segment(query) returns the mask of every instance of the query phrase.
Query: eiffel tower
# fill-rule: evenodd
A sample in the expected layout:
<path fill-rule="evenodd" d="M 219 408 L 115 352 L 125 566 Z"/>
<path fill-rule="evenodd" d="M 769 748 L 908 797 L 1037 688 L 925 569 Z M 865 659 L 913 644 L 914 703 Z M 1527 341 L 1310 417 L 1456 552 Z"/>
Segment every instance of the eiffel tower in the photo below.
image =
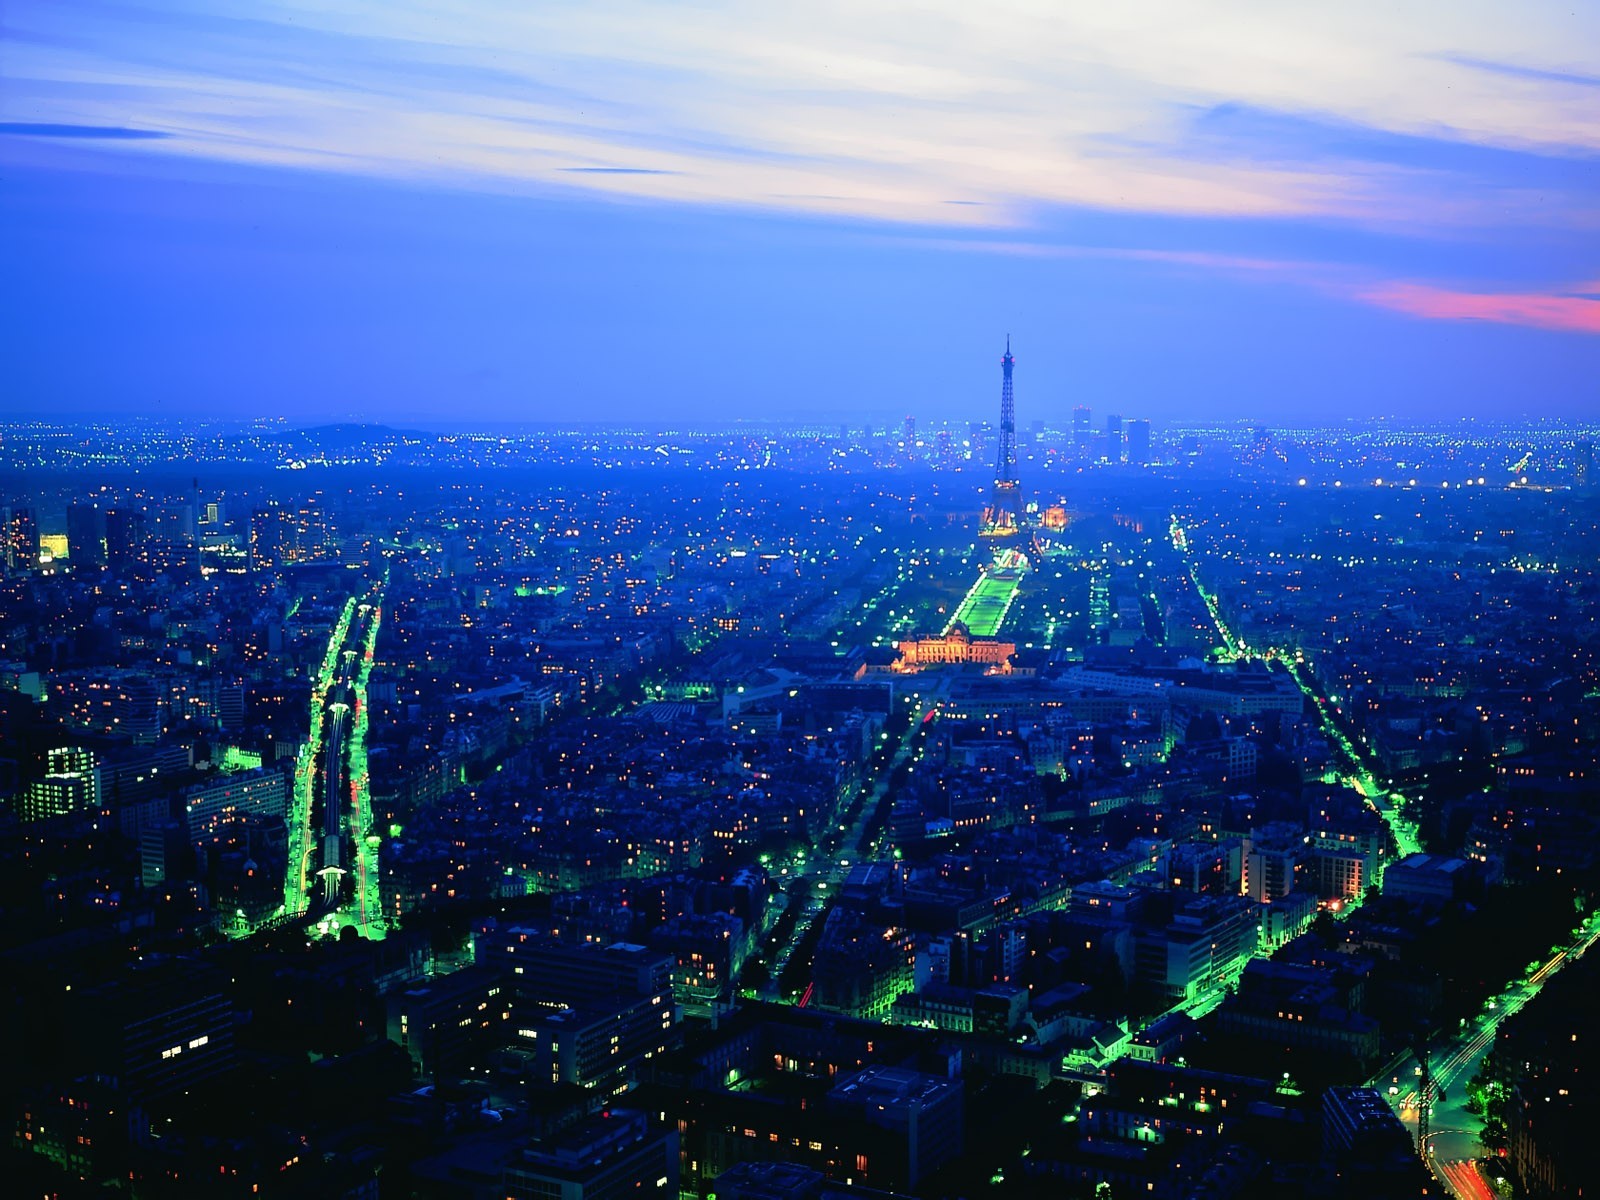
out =
<path fill-rule="evenodd" d="M 1014 363 L 1008 334 L 1002 364 L 1001 419 L 994 481 L 989 501 L 983 509 L 978 536 L 994 545 L 997 552 L 1017 541 L 1021 528 L 1021 495 L 1016 462 L 1013 377 Z"/>

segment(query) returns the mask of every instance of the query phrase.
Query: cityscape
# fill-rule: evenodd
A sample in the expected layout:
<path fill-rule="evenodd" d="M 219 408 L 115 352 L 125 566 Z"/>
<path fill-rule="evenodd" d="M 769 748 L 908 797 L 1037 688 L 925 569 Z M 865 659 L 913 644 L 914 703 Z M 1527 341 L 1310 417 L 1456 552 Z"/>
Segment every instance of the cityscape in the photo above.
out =
<path fill-rule="evenodd" d="M 56 1200 L 1564 1200 L 1600 1195 L 1600 650 L 1600 5 L 1165 0 L 400 2 L 7 0 L 0 24 L 0 1194 Z"/>
<path fill-rule="evenodd" d="M 1595 747 L 1600 736 L 1600 492 L 1592 479 L 1594 425 L 1169 429 L 1080 405 L 1031 417 L 1008 338 L 989 420 L 699 432 L 581 430 L 445 436 L 369 425 L 115 430 L 30 422 L 6 429 L 4 472 L 26 495 L 4 515 L 5 920 L 10 1174 L 54 1195 L 121 1188 L 138 1195 L 578 1195 L 618 1186 L 686 1196 L 862 1195 L 1480 1196 L 1586 1179 L 1583 1008 L 1598 962 Z"/>

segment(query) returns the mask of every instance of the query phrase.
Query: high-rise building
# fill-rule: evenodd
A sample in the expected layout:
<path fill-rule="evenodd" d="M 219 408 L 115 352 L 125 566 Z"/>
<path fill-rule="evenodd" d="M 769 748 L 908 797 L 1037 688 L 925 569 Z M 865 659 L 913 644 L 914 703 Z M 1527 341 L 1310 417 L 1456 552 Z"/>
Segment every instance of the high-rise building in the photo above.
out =
<path fill-rule="evenodd" d="M 69 504 L 66 516 L 69 560 L 77 567 L 97 566 L 106 564 L 106 520 L 104 511 L 92 503 Z"/>
<path fill-rule="evenodd" d="M 908 414 L 904 419 L 902 439 L 903 448 L 909 453 L 916 445 L 916 424 L 914 416 Z"/>
<path fill-rule="evenodd" d="M 19 814 L 21 820 L 31 822 L 95 807 L 100 796 L 93 751 L 82 747 L 64 747 L 50 750 L 46 757 L 46 775 L 28 784 L 22 793 Z"/>
<path fill-rule="evenodd" d="M 107 563 L 114 571 L 125 572 L 133 571 L 143 563 L 149 535 L 147 518 L 142 511 L 123 508 L 105 510 L 105 542 Z"/>
<path fill-rule="evenodd" d="M 1112 462 L 1121 462 L 1123 457 L 1123 421 L 1121 415 L 1113 414 L 1107 416 L 1105 427 L 1106 440 L 1105 451 L 1106 460 Z"/>
<path fill-rule="evenodd" d="M 249 542 L 249 562 L 251 571 L 266 571 L 275 569 L 281 564 L 285 537 L 285 530 L 288 523 L 287 515 L 277 501 L 269 501 L 264 505 L 254 509 L 251 516 Z"/>
<path fill-rule="evenodd" d="M 30 507 L 16 507 L 5 510 L 3 554 L 6 566 L 13 571 L 31 570 L 39 565 L 39 531 L 36 511 Z"/>
<path fill-rule="evenodd" d="M 1592 441 L 1581 441 L 1576 448 L 1574 475 L 1574 487 L 1579 490 L 1585 490 L 1594 481 L 1593 468 L 1594 446 Z"/>
<path fill-rule="evenodd" d="M 1143 419 L 1130 419 L 1126 425 L 1127 449 L 1127 460 L 1132 463 L 1141 464 L 1150 462 L 1150 421 Z"/>
<path fill-rule="evenodd" d="M 1092 417 L 1090 407 L 1083 405 L 1077 405 L 1073 411 L 1073 444 L 1078 447 L 1087 449 L 1092 442 Z"/>

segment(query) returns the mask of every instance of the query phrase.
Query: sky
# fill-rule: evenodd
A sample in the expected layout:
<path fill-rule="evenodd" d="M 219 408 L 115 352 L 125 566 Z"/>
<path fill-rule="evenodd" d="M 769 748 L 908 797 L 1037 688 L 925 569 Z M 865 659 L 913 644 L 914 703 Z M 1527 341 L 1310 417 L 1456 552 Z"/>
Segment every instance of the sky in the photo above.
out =
<path fill-rule="evenodd" d="M 715 3 L 620 0 L 233 4 L 6 0 L 0 32 L 0 416 L 31 419 L 129 415 L 406 423 L 819 421 L 992 419 L 1005 336 L 1015 348 L 1018 419 L 1061 423 L 1075 404 L 1162 421 L 1600 417 L 1600 5 L 1531 0 L 1302 3 L 1235 0 Z"/>

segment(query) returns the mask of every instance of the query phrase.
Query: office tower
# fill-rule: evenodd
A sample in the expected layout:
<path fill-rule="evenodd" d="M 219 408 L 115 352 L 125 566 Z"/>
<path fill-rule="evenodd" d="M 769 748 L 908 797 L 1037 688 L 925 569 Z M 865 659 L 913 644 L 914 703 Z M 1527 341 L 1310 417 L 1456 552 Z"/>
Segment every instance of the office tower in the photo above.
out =
<path fill-rule="evenodd" d="M 1076 447 L 1087 449 L 1092 442 L 1092 420 L 1090 407 L 1083 405 L 1077 405 L 1073 411 L 1073 443 Z"/>
<path fill-rule="evenodd" d="M 1585 490 L 1593 481 L 1593 466 L 1594 446 L 1591 441 L 1581 441 L 1576 448 L 1576 457 L 1574 473 L 1574 487 L 1579 490 Z"/>
<path fill-rule="evenodd" d="M 97 505 L 90 503 L 71 504 L 67 510 L 68 557 L 78 567 L 105 565 L 106 561 L 106 527 L 105 514 Z"/>
<path fill-rule="evenodd" d="M 105 510 L 105 540 L 107 564 L 115 571 L 130 571 L 142 563 L 148 539 L 148 523 L 144 512 L 132 509 L 119 508 Z"/>
<path fill-rule="evenodd" d="M 1130 419 L 1126 424 L 1127 446 L 1127 458 L 1129 462 L 1141 464 L 1150 462 L 1150 421 L 1143 419 Z"/>
<path fill-rule="evenodd" d="M 15 507 L 6 511 L 4 526 L 4 556 L 7 567 L 14 571 L 29 570 L 37 567 L 39 559 L 39 532 L 36 511 L 30 507 Z"/>
<path fill-rule="evenodd" d="M 253 510 L 250 523 L 249 554 L 250 570 L 255 571 L 266 571 L 274 569 L 281 564 L 284 547 L 287 515 L 275 500 Z"/>
<path fill-rule="evenodd" d="M 30 822 L 96 807 L 99 799 L 99 782 L 93 751 L 82 747 L 65 747 L 50 750 L 46 757 L 46 774 L 40 779 L 32 781 L 22 793 L 19 815 L 21 820 Z"/>
<path fill-rule="evenodd" d="M 1123 421 L 1121 415 L 1113 414 L 1107 416 L 1105 429 L 1106 437 L 1105 458 L 1111 462 L 1121 462 L 1123 457 Z"/>
<path fill-rule="evenodd" d="M 911 415 L 907 415 L 904 420 L 903 427 L 903 447 L 909 452 L 916 445 L 916 437 L 915 418 Z"/>
<path fill-rule="evenodd" d="M 1015 450 L 1015 424 L 1013 379 L 1014 361 L 1007 336 L 1006 350 L 1002 360 L 1001 414 L 994 483 L 990 501 L 983 511 L 980 527 L 980 536 L 993 539 L 1014 538 L 1018 530 L 1021 505 Z"/>

